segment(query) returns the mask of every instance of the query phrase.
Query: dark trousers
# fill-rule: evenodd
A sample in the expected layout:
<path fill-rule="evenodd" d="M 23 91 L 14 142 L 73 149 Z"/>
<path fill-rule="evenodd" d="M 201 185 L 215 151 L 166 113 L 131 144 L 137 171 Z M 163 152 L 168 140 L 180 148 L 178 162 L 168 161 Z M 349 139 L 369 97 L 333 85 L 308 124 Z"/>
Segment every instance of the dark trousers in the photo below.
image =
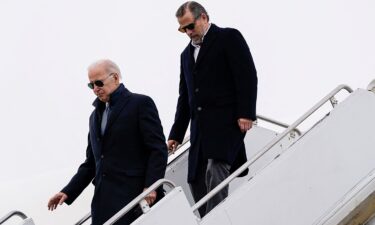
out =
<path fill-rule="evenodd" d="M 218 185 L 230 175 L 230 165 L 224 162 L 217 160 L 209 159 L 199 163 L 197 168 L 196 179 L 192 182 L 190 182 L 190 186 L 195 202 L 197 202 Z M 208 201 L 208 202 L 198 209 L 200 216 L 202 217 L 208 213 L 212 209 L 228 196 L 228 191 L 229 187 L 226 186 Z"/>

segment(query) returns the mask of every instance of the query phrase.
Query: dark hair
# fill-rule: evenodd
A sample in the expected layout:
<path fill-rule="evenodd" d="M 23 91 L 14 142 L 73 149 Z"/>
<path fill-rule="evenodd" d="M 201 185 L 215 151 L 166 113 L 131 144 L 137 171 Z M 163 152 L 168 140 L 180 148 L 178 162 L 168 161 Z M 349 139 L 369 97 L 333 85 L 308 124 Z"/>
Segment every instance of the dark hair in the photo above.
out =
<path fill-rule="evenodd" d="M 209 20 L 209 16 L 207 12 L 204 7 L 200 4 L 194 1 L 190 1 L 186 2 L 179 7 L 175 15 L 176 15 L 177 18 L 183 17 L 185 14 L 187 9 L 191 12 L 195 19 L 198 19 L 201 15 L 203 12 L 207 17 L 208 22 Z"/>

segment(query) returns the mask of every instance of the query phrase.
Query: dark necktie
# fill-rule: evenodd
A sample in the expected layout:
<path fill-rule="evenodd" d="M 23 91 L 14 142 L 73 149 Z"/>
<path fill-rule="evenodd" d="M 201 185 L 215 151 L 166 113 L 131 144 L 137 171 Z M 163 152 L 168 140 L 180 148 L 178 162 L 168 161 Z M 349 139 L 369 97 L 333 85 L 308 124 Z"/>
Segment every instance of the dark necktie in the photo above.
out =
<path fill-rule="evenodd" d="M 104 111 L 103 112 L 101 124 L 101 133 L 103 136 L 106 128 L 106 127 L 109 114 L 109 103 L 106 103 L 106 106 Z"/>

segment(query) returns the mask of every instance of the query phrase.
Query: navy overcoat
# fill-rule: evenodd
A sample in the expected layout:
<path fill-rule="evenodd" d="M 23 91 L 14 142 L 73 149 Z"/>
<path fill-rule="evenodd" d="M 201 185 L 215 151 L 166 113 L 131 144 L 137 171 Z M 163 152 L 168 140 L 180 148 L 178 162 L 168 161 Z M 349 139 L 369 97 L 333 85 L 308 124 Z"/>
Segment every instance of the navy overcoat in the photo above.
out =
<path fill-rule="evenodd" d="M 101 116 L 106 105 L 97 98 L 93 104 L 95 108 L 90 117 L 88 143 L 85 162 L 81 164 L 77 172 L 66 187 L 61 191 L 68 195 L 67 204 L 71 204 L 86 187 L 92 181 L 95 186 L 94 194 L 91 206 L 92 220 L 92 225 L 101 225 L 142 192 L 145 187 L 148 187 L 158 180 L 164 177 L 167 161 L 167 149 L 163 132 L 157 109 L 153 101 L 150 97 L 129 92 L 121 83 L 119 88 L 110 95 L 110 113 L 106 129 L 103 137 L 100 132 Z M 132 212 L 115 224 L 121 225 L 128 224 L 137 216 Z"/>

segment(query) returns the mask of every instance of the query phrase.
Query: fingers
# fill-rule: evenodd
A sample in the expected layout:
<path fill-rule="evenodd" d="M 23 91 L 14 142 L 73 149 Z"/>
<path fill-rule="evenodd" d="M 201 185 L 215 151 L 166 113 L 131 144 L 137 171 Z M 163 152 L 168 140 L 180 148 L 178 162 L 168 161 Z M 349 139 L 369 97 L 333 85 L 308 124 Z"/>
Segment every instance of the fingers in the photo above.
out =
<path fill-rule="evenodd" d="M 48 204 L 47 207 L 48 205 L 48 210 L 52 211 L 54 207 L 52 200 L 49 200 Z"/>
<path fill-rule="evenodd" d="M 168 140 L 168 149 L 169 153 L 173 153 L 172 154 L 176 151 L 177 147 L 179 144 L 180 143 L 174 140 Z"/>
<path fill-rule="evenodd" d="M 145 197 L 145 201 L 146 200 L 148 205 L 152 205 L 156 199 L 157 195 L 156 191 L 153 191 Z"/>
<path fill-rule="evenodd" d="M 59 205 L 62 205 L 65 201 L 67 199 L 67 195 L 63 193 L 62 194 L 62 195 L 59 202 Z"/>
<path fill-rule="evenodd" d="M 56 210 L 56 204 L 57 200 L 56 202 L 56 197 L 54 197 L 50 199 L 48 203 L 48 210 L 53 211 L 55 208 Z"/>
<path fill-rule="evenodd" d="M 242 118 L 238 119 L 238 124 L 241 131 L 242 132 L 244 133 L 245 132 L 251 129 L 252 127 L 252 125 L 253 121 L 248 119 L 247 119 Z"/>
<path fill-rule="evenodd" d="M 48 205 L 48 210 L 52 211 L 56 209 L 58 205 L 60 205 L 67 199 L 67 195 L 61 192 L 59 193 L 58 193 L 52 197 L 49 201 L 47 207 Z"/>
<path fill-rule="evenodd" d="M 48 210 L 54 211 L 53 210 L 57 207 L 55 207 L 57 196 L 57 194 L 51 198 L 48 203 Z"/>

